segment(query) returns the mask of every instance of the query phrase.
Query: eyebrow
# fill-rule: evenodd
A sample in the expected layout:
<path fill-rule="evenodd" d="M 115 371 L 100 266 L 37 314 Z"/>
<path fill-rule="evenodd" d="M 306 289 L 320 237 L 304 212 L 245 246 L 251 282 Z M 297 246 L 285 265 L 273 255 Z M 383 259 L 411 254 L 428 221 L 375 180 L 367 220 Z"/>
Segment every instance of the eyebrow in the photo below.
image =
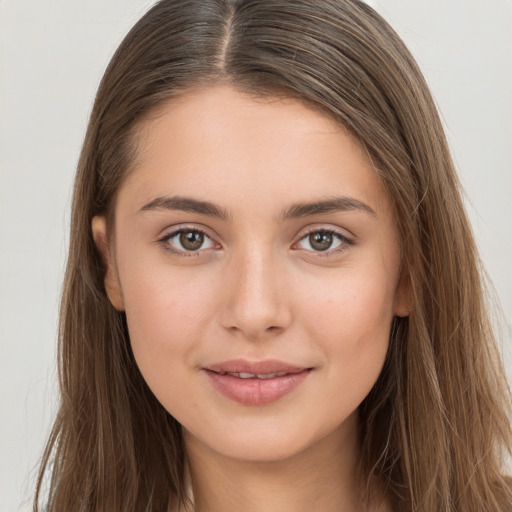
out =
<path fill-rule="evenodd" d="M 354 198 L 342 196 L 316 202 L 306 203 L 299 203 L 289 206 L 280 216 L 281 220 L 295 219 L 310 216 L 327 213 L 357 211 L 361 211 L 376 216 L 376 212 L 368 205 Z M 208 201 L 203 201 L 185 197 L 175 196 L 171 197 L 159 197 L 153 200 L 142 207 L 139 211 L 164 210 L 178 210 L 188 212 L 196 213 L 225 220 L 229 220 L 231 216 L 228 211 Z"/>
<path fill-rule="evenodd" d="M 374 215 L 377 213 L 368 205 L 354 198 L 342 196 L 344 197 L 336 197 L 322 201 L 307 203 L 301 203 L 293 205 L 286 209 L 281 216 L 283 220 L 300 218 L 319 214 L 339 212 L 360 211 Z"/>
<path fill-rule="evenodd" d="M 162 210 L 178 210 L 188 212 L 196 213 L 208 216 L 215 217 L 225 220 L 231 218 L 227 211 L 208 201 L 202 201 L 184 197 L 175 196 L 173 197 L 158 197 L 142 207 L 139 211 Z"/>

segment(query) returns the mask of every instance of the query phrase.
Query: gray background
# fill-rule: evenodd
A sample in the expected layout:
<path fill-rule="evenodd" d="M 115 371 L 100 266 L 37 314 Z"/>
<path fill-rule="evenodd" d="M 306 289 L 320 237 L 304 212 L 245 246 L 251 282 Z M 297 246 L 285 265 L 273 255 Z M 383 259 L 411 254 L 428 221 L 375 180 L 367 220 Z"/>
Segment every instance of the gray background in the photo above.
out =
<path fill-rule="evenodd" d="M 0 0 L 0 419 L 0 512 L 28 511 L 34 482 L 35 469 L 55 411 L 55 352 L 58 300 L 66 251 L 71 184 L 93 97 L 103 70 L 125 33 L 153 2 L 148 0 Z M 512 229 L 512 3 L 508 0 L 380 0 L 370 2 L 394 26 L 412 50 L 427 77 L 441 111 L 468 199 L 468 207 L 481 252 L 503 308 L 501 323 L 508 371 L 512 375 L 510 326 L 512 322 Z"/>

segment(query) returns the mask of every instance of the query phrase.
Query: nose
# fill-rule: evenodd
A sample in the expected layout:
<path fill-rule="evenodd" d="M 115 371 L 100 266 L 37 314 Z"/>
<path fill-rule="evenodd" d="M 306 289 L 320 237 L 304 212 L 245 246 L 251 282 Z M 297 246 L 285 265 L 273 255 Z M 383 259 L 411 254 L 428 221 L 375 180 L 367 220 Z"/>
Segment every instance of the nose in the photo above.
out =
<path fill-rule="evenodd" d="M 225 299 L 221 313 L 221 322 L 224 327 L 235 334 L 241 335 L 250 340 L 256 340 L 281 333 L 290 325 L 292 318 L 290 294 L 285 282 L 283 270 L 270 250 L 265 253 L 255 250 L 248 250 L 244 255 L 233 259 L 229 265 Z"/>

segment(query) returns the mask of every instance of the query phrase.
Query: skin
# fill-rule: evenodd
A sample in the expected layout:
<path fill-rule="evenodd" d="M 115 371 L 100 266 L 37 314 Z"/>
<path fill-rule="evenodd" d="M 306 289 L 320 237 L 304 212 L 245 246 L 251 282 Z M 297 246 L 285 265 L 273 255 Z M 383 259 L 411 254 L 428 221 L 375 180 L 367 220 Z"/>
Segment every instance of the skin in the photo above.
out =
<path fill-rule="evenodd" d="M 350 511 L 362 510 L 355 479 L 358 458 L 357 409 L 376 381 L 385 360 L 392 318 L 409 314 L 408 292 L 400 274 L 400 255 L 391 203 L 362 145 L 326 115 L 292 99 L 256 99 L 224 85 L 176 97 L 145 121 L 139 131 L 139 152 L 135 168 L 120 188 L 115 211 L 115 235 L 109 238 L 103 216 L 93 219 L 93 235 L 107 265 L 106 290 L 113 305 L 126 313 L 134 355 L 144 378 L 162 405 L 183 425 L 184 439 L 197 511 Z M 259 406 L 240 404 L 217 392 L 205 375 L 204 366 L 236 358 L 251 360 L 277 359 L 299 367 L 314 368 L 297 388 L 277 401 Z M 336 195 L 355 200 L 366 206 L 283 219 L 283 212 L 295 204 L 330 200 Z M 226 218 L 156 206 L 155 198 L 184 197 L 214 203 Z M 203 243 L 197 251 L 187 251 L 175 233 L 178 228 L 204 231 Z M 312 229 L 330 247 L 323 251 L 310 233 Z M 385 500 L 378 510 L 390 510 Z"/>

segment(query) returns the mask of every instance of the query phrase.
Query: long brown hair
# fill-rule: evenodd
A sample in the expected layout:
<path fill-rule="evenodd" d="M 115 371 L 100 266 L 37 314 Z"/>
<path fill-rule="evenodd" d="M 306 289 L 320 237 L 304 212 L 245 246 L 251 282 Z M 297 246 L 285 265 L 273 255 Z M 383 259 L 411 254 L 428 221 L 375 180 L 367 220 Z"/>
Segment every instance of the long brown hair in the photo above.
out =
<path fill-rule="evenodd" d="M 137 151 L 137 128 L 150 111 L 180 92 L 221 82 L 263 96 L 282 95 L 299 98 L 319 108 L 348 128 L 365 146 L 394 204 L 406 275 L 409 280 L 414 304 L 410 318 L 395 318 L 387 361 L 376 385 L 360 407 L 362 462 L 371 501 L 377 481 L 394 500 L 396 511 L 447 512 L 504 511 L 512 496 L 502 469 L 502 457 L 512 449 L 509 419 L 510 396 L 488 317 L 477 252 L 460 196 L 460 188 L 437 111 L 421 72 L 405 46 L 388 24 L 366 4 L 357 0 L 162 0 L 149 10 L 124 39 L 107 68 L 96 97 L 78 167 L 74 192 L 69 255 L 62 300 L 59 345 L 60 409 L 43 457 L 34 506 L 36 512 L 48 485 L 47 503 L 42 507 L 48 511 L 160 511 L 186 504 L 184 476 L 185 456 L 179 424 L 156 400 L 141 377 L 132 355 L 124 314 L 111 307 L 104 289 L 104 266 L 92 240 L 91 221 L 95 214 L 113 215 L 116 194 L 126 174 L 133 168 Z"/>

